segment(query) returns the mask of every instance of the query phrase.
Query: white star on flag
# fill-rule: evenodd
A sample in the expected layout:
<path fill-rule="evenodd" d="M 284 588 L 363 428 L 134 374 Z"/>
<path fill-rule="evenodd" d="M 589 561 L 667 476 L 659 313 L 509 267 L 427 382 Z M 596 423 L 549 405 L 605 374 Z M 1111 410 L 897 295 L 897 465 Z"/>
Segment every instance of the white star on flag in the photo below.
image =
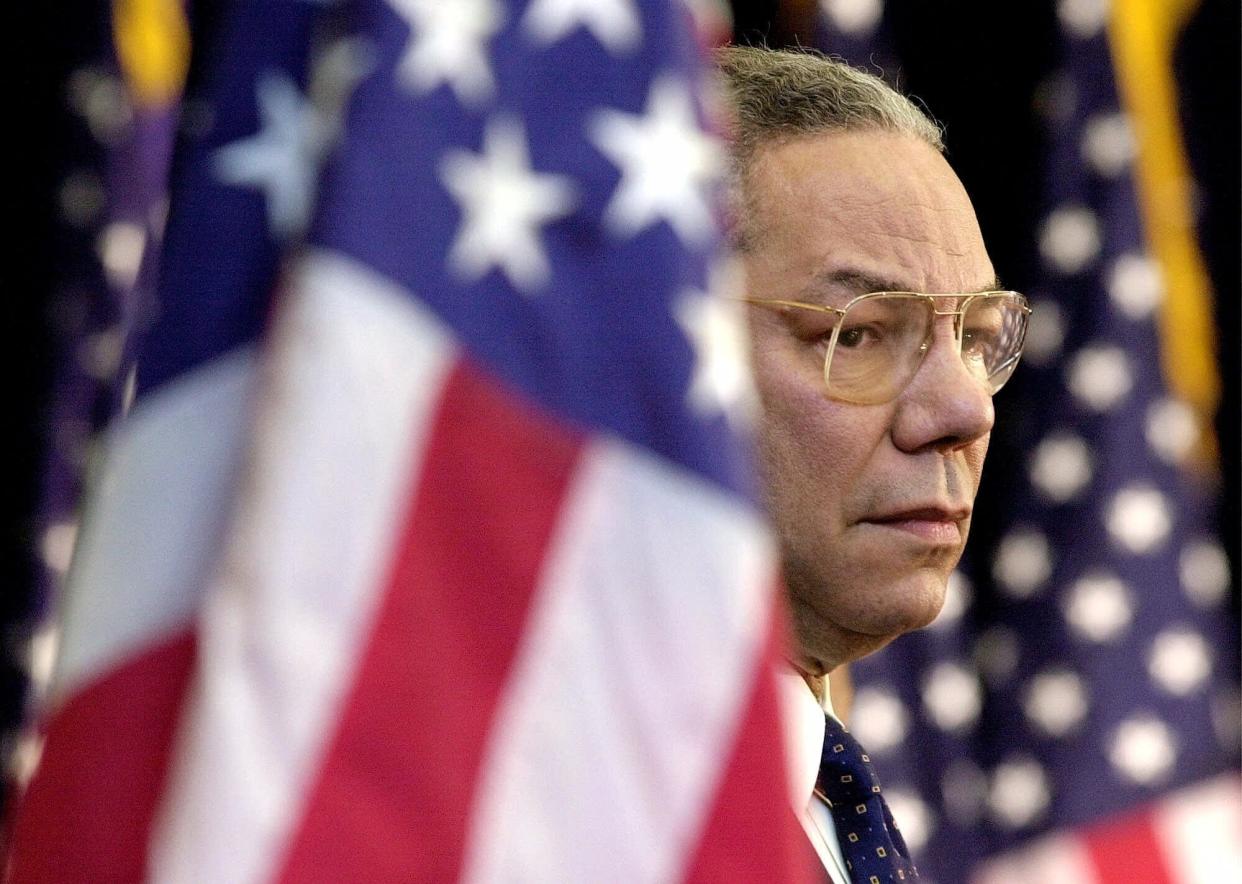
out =
<path fill-rule="evenodd" d="M 453 149 L 442 158 L 439 168 L 441 180 L 460 206 L 463 218 L 449 255 L 450 264 L 468 280 L 478 279 L 494 266 L 500 268 L 515 288 L 528 295 L 547 281 L 550 268 L 539 237 L 539 227 L 568 214 L 575 203 L 572 185 L 566 176 L 534 173 L 531 168 L 526 140 L 521 123 L 512 117 L 498 117 L 489 121 L 484 134 L 482 154 Z"/>
<path fill-rule="evenodd" d="M 706 191 L 723 166 L 720 146 L 699 128 L 690 93 L 685 83 L 668 76 L 658 78 L 651 87 L 643 116 L 611 110 L 597 111 L 590 125 L 589 136 L 595 144 L 621 171 L 622 177 L 605 212 L 605 221 L 619 236 L 630 237 L 665 219 L 685 244 L 700 245 L 707 241 L 714 226 Z"/>
<path fill-rule="evenodd" d="M 329 141 L 328 126 L 290 77 L 282 72 L 269 72 L 257 78 L 256 97 L 261 124 L 260 131 L 254 135 L 231 143 L 217 150 L 213 158 L 215 176 L 224 183 L 258 188 L 264 192 L 269 226 L 276 238 L 285 239 L 304 230 L 314 201 L 318 167 Z"/>
<path fill-rule="evenodd" d="M 503 25 L 503 13 L 494 0 L 390 0 L 391 7 L 411 26 L 411 37 L 397 70 L 400 81 L 418 94 L 425 94 L 447 82 L 462 103 L 477 103 L 492 96 L 494 81 L 485 46 Z"/>
<path fill-rule="evenodd" d="M 580 26 L 589 30 L 602 45 L 614 54 L 635 49 L 641 38 L 641 26 L 639 16 L 632 0 L 534 0 L 527 9 L 522 22 L 525 31 L 542 45 L 549 45 L 563 38 Z"/>
<path fill-rule="evenodd" d="M 756 398 L 749 366 L 749 344 L 742 304 L 732 298 L 740 289 L 740 269 L 733 262 L 721 262 L 711 269 L 708 292 L 684 290 L 674 305 L 675 318 L 694 348 L 695 364 L 687 397 L 691 407 L 704 416 L 722 415 L 741 429 L 748 427 L 756 409 Z"/>

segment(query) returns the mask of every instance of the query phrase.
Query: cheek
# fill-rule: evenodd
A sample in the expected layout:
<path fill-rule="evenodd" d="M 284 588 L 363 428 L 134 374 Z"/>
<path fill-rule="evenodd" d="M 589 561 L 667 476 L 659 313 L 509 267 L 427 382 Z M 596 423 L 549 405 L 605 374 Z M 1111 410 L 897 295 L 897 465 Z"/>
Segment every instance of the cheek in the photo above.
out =
<path fill-rule="evenodd" d="M 973 489 L 976 494 L 979 490 L 981 477 L 990 439 L 990 432 L 974 442 L 965 449 L 964 456 L 967 471 L 973 480 Z"/>
<path fill-rule="evenodd" d="M 759 435 L 762 474 L 767 491 L 771 514 L 782 534 L 809 535 L 822 543 L 825 532 L 833 534 L 840 530 L 844 502 L 849 498 L 851 479 L 862 472 L 856 445 L 851 443 L 840 415 L 835 414 L 834 404 L 816 391 L 794 386 L 765 396 Z"/>
<path fill-rule="evenodd" d="M 810 535 L 819 544 L 844 528 L 842 514 L 850 511 L 852 488 L 867 474 L 866 465 L 885 434 L 883 409 L 845 404 L 828 399 L 824 387 L 821 364 L 809 357 L 806 348 L 783 331 L 754 327 L 753 373 L 761 404 L 758 436 L 760 465 L 767 490 L 770 513 L 782 534 Z"/>

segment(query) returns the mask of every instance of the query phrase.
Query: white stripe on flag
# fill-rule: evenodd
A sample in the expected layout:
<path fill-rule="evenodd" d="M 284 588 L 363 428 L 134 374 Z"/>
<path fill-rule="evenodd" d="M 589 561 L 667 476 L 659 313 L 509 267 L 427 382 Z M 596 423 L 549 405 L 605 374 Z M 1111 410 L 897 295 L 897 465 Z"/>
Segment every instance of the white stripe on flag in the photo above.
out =
<path fill-rule="evenodd" d="M 523 881 L 657 882 L 676 879 L 688 863 L 731 751 L 742 707 L 753 687 L 762 639 L 766 634 L 774 562 L 763 525 L 740 501 L 648 454 L 612 441 L 596 441 L 587 449 L 567 499 L 518 656 L 491 731 L 470 826 L 463 877 L 466 882 Z"/>
<path fill-rule="evenodd" d="M 276 324 L 259 400 L 254 449 L 221 567 L 208 591 L 199 632 L 200 662 L 192 704 L 181 733 L 169 791 L 153 844 L 151 869 L 157 882 L 257 882 L 273 876 L 324 750 L 382 591 L 403 512 L 453 350 L 440 324 L 403 290 L 346 257 L 314 252 L 296 272 Z"/>
<path fill-rule="evenodd" d="M 93 483 L 65 595 L 60 653 L 52 689 L 53 703 L 137 650 L 190 623 L 222 540 L 247 426 L 251 390 L 255 373 L 252 349 L 244 348 L 215 360 L 139 399 L 131 412 L 108 432 L 103 470 Z"/>
<path fill-rule="evenodd" d="M 1242 881 L 1242 792 L 1236 775 L 1230 775 L 1189 789 L 1183 790 L 1161 802 L 1153 813 L 1153 828 L 1176 884 L 1217 884 Z"/>
<path fill-rule="evenodd" d="M 972 877 L 972 884 L 1072 884 L 1098 884 L 1099 879 L 1085 844 L 1077 836 L 1057 834 L 1043 838 L 1031 845 L 990 862 Z"/>

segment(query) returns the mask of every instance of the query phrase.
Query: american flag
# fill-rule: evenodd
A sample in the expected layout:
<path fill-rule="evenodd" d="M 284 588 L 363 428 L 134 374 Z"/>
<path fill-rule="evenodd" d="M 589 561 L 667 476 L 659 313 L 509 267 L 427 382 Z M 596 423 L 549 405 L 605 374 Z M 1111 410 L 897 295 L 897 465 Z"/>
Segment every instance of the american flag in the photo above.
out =
<path fill-rule="evenodd" d="M 850 725 L 875 758 L 895 815 L 927 878 L 939 882 L 1062 884 L 1201 884 L 1242 879 L 1242 802 L 1236 773 L 1239 717 L 1236 678 L 1236 626 L 1229 617 L 1229 564 L 1210 524 L 1211 484 L 1204 469 L 1215 390 L 1207 283 L 1194 246 L 1169 64 L 1177 21 L 1157 4 L 1062 1 L 1056 5 L 1056 65 L 1038 95 L 1046 140 L 1033 273 L 1005 281 L 1031 294 L 1034 312 L 1022 371 L 998 398 L 998 420 L 977 512 L 996 515 L 978 525 L 937 623 L 853 667 L 857 690 Z M 925 32 L 904 43 L 893 24 L 899 20 L 910 37 L 913 3 L 822 3 L 820 46 L 900 79 L 902 58 L 953 51 Z M 1019 63 L 981 37 L 960 69 L 986 79 L 989 65 Z M 988 156 L 1006 163 L 1007 139 L 1022 135 L 989 127 Z M 944 30 L 968 36 L 972 21 L 961 13 Z M 977 82 L 957 85 L 977 97 Z M 990 114 L 977 98 L 972 113 Z"/>
<path fill-rule="evenodd" d="M 19 399 L 12 414 L 19 427 L 27 410 L 35 412 L 29 432 L 42 438 L 38 463 L 22 469 L 30 489 L 15 495 L 23 535 L 36 537 L 27 565 L 32 575 L 8 574 L 10 587 L 3 615 L 5 667 L 20 661 L 21 682 L 5 673 L 5 688 L 21 683 L 20 696 L 5 695 L 1 741 L 10 776 L 26 756 L 14 760 L 15 718 L 20 720 L 29 676 L 42 685 L 51 662 L 51 630 L 31 628 L 48 620 L 45 609 L 68 565 L 76 531 L 75 510 L 91 449 L 91 438 L 115 408 L 116 379 L 123 349 L 126 318 L 135 302 L 144 253 L 158 235 L 178 92 L 184 75 L 186 27 L 179 5 L 145 5 L 128 0 L 117 4 L 116 28 L 105 6 L 57 11 L 55 48 L 38 43 L 39 28 L 31 23 L 29 49 L 46 85 L 32 95 L 31 138 L 38 146 L 29 152 L 45 156 L 23 176 L 42 190 L 27 228 L 33 247 L 24 253 L 23 305 L 39 319 L 12 318 L 31 355 L 25 357 L 33 382 L 25 392 L 37 405 L 26 410 Z M 154 58 L 144 36 L 154 36 L 164 51 Z M 46 214 L 54 226 L 45 231 L 35 220 Z M 41 165 L 50 179 L 39 182 Z"/>
<path fill-rule="evenodd" d="M 105 461 L 91 491 L 63 606 L 59 662 L 49 697 L 43 758 L 17 811 L 10 861 L 14 881 L 503 880 L 801 880 L 808 855 L 787 803 L 773 667 L 780 648 L 772 553 L 732 424 L 744 425 L 749 399 L 736 312 L 717 292 L 730 274 L 718 258 L 712 194 L 721 150 L 700 128 L 702 57 L 681 4 L 631 2 L 367 0 L 345 5 L 269 0 L 231 4 L 217 33 L 196 36 L 195 75 L 184 101 L 157 292 L 138 312 L 124 414 L 107 429 Z"/>

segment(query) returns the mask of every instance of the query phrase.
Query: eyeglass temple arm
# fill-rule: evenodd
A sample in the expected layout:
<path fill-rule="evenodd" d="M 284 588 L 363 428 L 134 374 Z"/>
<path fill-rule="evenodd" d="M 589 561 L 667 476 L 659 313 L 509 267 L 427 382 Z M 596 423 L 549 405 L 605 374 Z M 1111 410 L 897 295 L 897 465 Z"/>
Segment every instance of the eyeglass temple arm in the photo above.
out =
<path fill-rule="evenodd" d="M 841 315 L 845 313 L 844 309 L 828 306 L 812 304 L 803 302 L 775 299 L 767 299 L 743 297 L 734 297 L 729 300 L 763 306 L 781 306 L 798 308 L 837 315 Z"/>

